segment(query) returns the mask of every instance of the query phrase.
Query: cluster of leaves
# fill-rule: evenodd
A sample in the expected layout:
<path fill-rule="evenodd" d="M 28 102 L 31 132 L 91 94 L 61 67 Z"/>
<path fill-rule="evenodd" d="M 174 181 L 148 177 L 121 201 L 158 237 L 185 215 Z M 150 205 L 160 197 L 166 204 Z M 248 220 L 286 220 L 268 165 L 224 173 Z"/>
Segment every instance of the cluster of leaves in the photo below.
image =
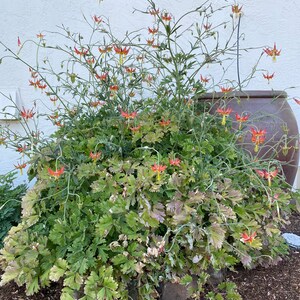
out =
<path fill-rule="evenodd" d="M 10 230 L 1 253 L 0 262 L 4 271 L 1 284 L 14 280 L 20 285 L 26 284 L 27 293 L 31 295 L 52 281 L 63 280 L 62 300 L 73 300 L 74 292 L 78 293 L 81 300 L 104 299 L 128 299 L 130 287 L 135 286 L 140 299 L 154 299 L 158 297 L 157 288 L 162 281 L 178 282 L 187 286 L 191 297 L 198 299 L 203 296 L 212 269 L 232 268 L 240 262 L 247 267 L 270 261 L 288 251 L 279 230 L 292 208 L 289 204 L 291 193 L 279 175 L 272 178 L 272 185 L 255 171 L 279 165 L 278 161 L 261 161 L 244 152 L 236 142 L 241 132 L 232 132 L 230 119 L 223 127 L 220 117 L 195 108 L 193 96 L 205 90 L 199 78 L 199 71 L 206 63 L 218 61 L 217 57 L 228 49 L 220 51 L 217 35 L 203 31 L 197 23 L 189 53 L 184 53 L 177 41 L 191 29 L 183 30 L 178 22 L 171 23 L 172 16 L 167 13 L 159 14 L 153 2 L 149 0 L 151 13 L 156 14 L 154 27 L 148 28 L 149 32 L 156 30 L 155 44 L 140 42 L 142 35 L 133 36 L 128 34 L 122 42 L 113 37 L 107 24 L 94 16 L 93 33 L 89 44 L 83 44 L 83 38 L 66 30 L 66 39 L 76 45 L 65 49 L 48 46 L 69 55 L 61 64 L 62 70 L 57 73 L 46 58 L 44 67 L 31 68 L 31 84 L 40 90 L 48 87 L 47 96 L 61 104 L 48 117 L 59 128 L 50 139 L 38 140 L 37 129 L 33 136 L 30 126 L 31 118 L 36 125 L 38 116 L 31 110 L 23 110 L 24 128 L 29 137 L 7 136 L 5 141 L 12 141 L 14 148 L 25 143 L 22 152 L 30 164 L 29 175 L 38 180 L 22 199 L 22 222 Z M 224 292 L 238 298 L 231 283 L 223 283 L 219 293 L 208 293 L 209 299 L 222 299 Z M 209 59 L 204 46 L 203 38 L 216 38 L 217 48 Z M 193 11 L 206 22 L 209 15 L 202 6 Z M 103 43 L 93 41 L 92 37 L 100 32 L 104 34 Z M 46 77 L 51 75 L 58 79 L 58 86 L 50 85 Z M 43 36 L 38 47 L 47 47 Z M 65 95 L 72 95 L 73 102 L 66 102 Z M 7 49 L 18 61 L 23 59 Z M 194 275 L 198 277 L 196 284 L 192 284 Z M 205 60 L 199 63 L 199 56 Z"/>
<path fill-rule="evenodd" d="M 161 280 L 180 281 L 187 285 L 192 278 L 185 276 L 203 274 L 211 265 L 214 269 L 231 268 L 240 261 L 247 267 L 259 262 L 266 257 L 270 259 L 286 252 L 279 229 L 284 217 L 290 210 L 289 204 L 290 194 L 281 190 L 279 179 L 274 178 L 271 189 L 264 184 L 254 170 L 256 163 L 235 145 L 236 136 L 220 124 L 219 118 L 203 113 L 196 115 L 187 107 L 180 117 L 169 111 L 143 111 L 133 120 L 126 120 L 122 115 L 104 119 L 105 108 L 94 117 L 75 118 L 56 133 L 54 141 L 42 149 L 31 168 L 31 175 L 37 178 L 37 184 L 24 196 L 22 204 L 22 223 L 11 229 L 1 253 L 2 265 L 5 270 L 1 284 L 13 279 L 19 284 L 26 284 L 28 295 L 37 292 L 40 286 L 48 286 L 50 281 L 65 280 L 61 299 L 70 299 L 76 289 L 83 292 L 82 299 L 128 299 L 128 284 L 135 280 L 141 299 L 155 299 L 157 294 L 155 288 Z M 243 232 L 256 232 L 257 236 L 251 244 L 240 241 Z M 48 168 L 54 169 L 64 165 L 66 171 L 58 177 L 49 178 Z M 202 292 L 201 285 L 206 281 L 202 278 L 197 288 L 189 292 L 196 297 Z M 281 194 L 272 205 L 269 197 L 276 192 Z M 152 168 L 154 164 L 167 167 L 159 173 Z M 135 121 L 141 125 L 137 132 L 130 129 Z M 170 165 L 170 160 L 176 158 L 181 160 L 177 165 Z M 91 153 L 101 153 L 96 159 L 92 159 Z M 160 120 L 168 120 L 167 125 Z"/>
<path fill-rule="evenodd" d="M 16 226 L 20 222 L 21 214 L 21 197 L 25 194 L 26 190 L 26 185 L 24 184 L 18 185 L 17 187 L 13 187 L 13 180 L 15 179 L 16 173 L 9 173 L 5 175 L 0 175 L 0 222 L 1 226 L 0 235 L 0 249 L 3 245 L 3 240 L 9 230 L 12 226 Z"/>

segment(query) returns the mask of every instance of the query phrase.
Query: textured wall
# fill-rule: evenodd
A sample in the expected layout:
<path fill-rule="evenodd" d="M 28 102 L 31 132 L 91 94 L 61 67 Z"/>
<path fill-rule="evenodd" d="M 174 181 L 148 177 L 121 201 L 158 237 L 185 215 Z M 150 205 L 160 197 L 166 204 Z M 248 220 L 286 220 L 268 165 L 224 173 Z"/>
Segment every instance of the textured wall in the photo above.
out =
<path fill-rule="evenodd" d="M 51 32 L 57 31 L 57 25 L 63 24 L 71 29 L 88 36 L 88 27 L 83 18 L 84 14 L 88 19 L 95 15 L 104 15 L 108 17 L 112 25 L 113 32 L 120 38 L 128 30 L 134 30 L 143 27 L 147 28 L 150 23 L 149 16 L 136 13 L 132 14 L 133 8 L 142 9 L 148 6 L 146 0 L 103 0 L 99 6 L 98 0 L 32 0 L 28 1 L 20 0 L 6 1 L 2 0 L 0 12 L 0 40 L 12 49 L 17 51 L 17 37 L 19 36 L 22 42 L 28 39 L 36 39 L 36 34 L 42 32 L 46 34 L 46 39 L 53 42 L 57 39 Z M 262 58 L 259 67 L 275 74 L 273 81 L 268 85 L 261 72 L 249 83 L 247 89 L 286 89 L 290 97 L 300 97 L 300 67 L 299 63 L 300 45 L 300 20 L 299 16 L 300 8 L 300 0 L 288 0 L 284 1 L 274 0 L 259 1 L 255 0 L 242 0 L 238 3 L 243 5 L 244 15 L 242 19 L 242 30 L 245 34 L 245 38 L 241 43 L 241 47 L 250 47 L 273 46 L 274 41 L 282 52 L 276 63 L 266 56 Z M 0 91 L 9 88 L 19 88 L 24 106 L 31 107 L 34 101 L 40 103 L 40 110 L 45 109 L 42 95 L 35 93 L 28 85 L 29 74 L 28 69 L 18 62 L 11 60 L 4 60 L 0 67 Z M 158 7 L 165 8 L 176 16 L 189 9 L 204 2 L 197 0 L 156 0 Z M 13 164 L 17 162 L 18 154 L 1 146 L 0 151 L 0 173 L 5 173 L 13 168 Z M 262 49 L 254 49 L 250 54 L 245 54 L 241 60 L 241 74 L 243 79 L 250 71 Z M 36 55 L 34 48 L 28 47 L 21 57 L 34 64 Z M 231 12 L 229 6 L 216 16 L 213 22 L 217 22 Z M 235 4 L 233 0 L 213 0 L 218 6 Z M 300 120 L 300 108 L 291 99 L 290 103 L 298 119 Z M 235 64 L 229 70 L 226 78 L 236 80 Z M 212 68 L 203 72 L 217 77 L 221 74 L 218 69 Z M 44 123 L 44 131 L 51 131 L 49 124 Z M 0 56 L 4 54 L 2 46 L 0 48 Z M 18 124 L 12 124 L 14 128 L 18 129 Z M 53 52 L 46 54 L 53 57 Z M 2 101 L 0 97 L 0 109 Z M 25 176 L 19 180 L 24 180 Z"/>

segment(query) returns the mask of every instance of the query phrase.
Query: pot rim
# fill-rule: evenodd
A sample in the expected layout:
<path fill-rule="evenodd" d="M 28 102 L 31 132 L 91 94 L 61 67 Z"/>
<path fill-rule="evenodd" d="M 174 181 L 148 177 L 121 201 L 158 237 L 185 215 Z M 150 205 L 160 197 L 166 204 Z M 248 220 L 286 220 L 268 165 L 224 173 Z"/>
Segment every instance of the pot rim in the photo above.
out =
<path fill-rule="evenodd" d="M 198 96 L 197 99 L 202 99 L 200 100 L 207 99 L 213 99 L 228 98 L 232 98 L 236 97 L 249 99 L 250 98 L 271 98 L 275 100 L 277 99 L 275 98 L 287 98 L 287 94 L 285 91 L 281 90 L 246 90 L 244 91 L 233 91 L 229 93 L 217 92 L 204 93 L 204 94 Z"/>

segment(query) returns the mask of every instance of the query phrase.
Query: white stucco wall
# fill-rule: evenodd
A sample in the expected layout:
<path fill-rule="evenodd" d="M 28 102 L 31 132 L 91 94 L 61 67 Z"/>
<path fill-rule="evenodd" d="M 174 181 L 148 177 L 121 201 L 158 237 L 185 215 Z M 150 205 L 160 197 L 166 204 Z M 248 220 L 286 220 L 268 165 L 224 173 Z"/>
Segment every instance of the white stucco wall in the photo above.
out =
<path fill-rule="evenodd" d="M 46 34 L 46 39 L 54 39 L 50 32 L 57 30 L 56 25 L 64 24 L 73 31 L 80 31 L 83 36 L 88 34 L 89 30 L 82 16 L 83 14 L 88 18 L 94 15 L 104 15 L 109 18 L 115 35 L 121 36 L 128 30 L 149 26 L 150 20 L 144 15 L 136 13 L 132 14 L 133 8 L 143 9 L 147 7 L 147 0 L 104 0 L 99 4 L 99 0 L 32 0 L 28 1 L 20 0 L 7 1 L 1 0 L 0 17 L 0 40 L 13 50 L 17 51 L 17 37 L 19 36 L 22 42 L 28 39 L 35 39 L 37 33 L 42 32 Z M 296 97 L 300 98 L 300 65 L 299 61 L 300 47 L 300 0 L 267 0 L 263 1 L 255 0 L 241 0 L 237 3 L 243 6 L 242 30 L 245 34 L 245 40 L 240 42 L 242 47 L 250 47 L 273 46 L 274 41 L 282 52 L 275 64 L 269 57 L 263 56 L 259 67 L 267 70 L 271 73 L 275 72 L 275 76 L 269 86 L 260 71 L 249 85 L 248 89 L 285 89 L 291 98 Z M 29 76 L 28 68 L 13 60 L 4 60 L 0 67 L 0 91 L 9 88 L 19 88 L 24 107 L 32 107 L 34 100 L 42 100 L 43 96 L 35 93 L 28 83 Z M 204 2 L 200 0 L 156 0 L 157 6 L 168 10 L 176 17 L 191 8 Z M 0 145 L 0 174 L 5 173 L 12 169 L 18 158 L 19 154 Z M 241 76 L 245 76 L 250 70 L 261 52 L 261 48 L 243 57 L 241 61 Z M 24 59 L 34 64 L 35 58 L 35 48 L 29 48 L 21 54 Z M 235 4 L 234 0 L 216 0 L 211 1 L 219 6 Z M 296 105 L 293 100 L 289 100 L 291 105 L 300 123 L 300 105 Z M 231 67 L 226 77 L 236 81 L 235 67 Z M 218 76 L 217 71 L 212 68 L 206 72 Z M 224 9 L 223 14 L 230 14 L 230 7 Z M 4 56 L 3 47 L 0 47 L 0 56 Z M 44 125 L 44 131 L 51 130 Z M 0 106 L 4 100 L 0 96 Z M 18 124 L 13 124 L 14 128 L 18 128 Z M 25 180 L 24 175 L 19 181 Z M 43 105 L 38 109 L 43 110 Z"/>

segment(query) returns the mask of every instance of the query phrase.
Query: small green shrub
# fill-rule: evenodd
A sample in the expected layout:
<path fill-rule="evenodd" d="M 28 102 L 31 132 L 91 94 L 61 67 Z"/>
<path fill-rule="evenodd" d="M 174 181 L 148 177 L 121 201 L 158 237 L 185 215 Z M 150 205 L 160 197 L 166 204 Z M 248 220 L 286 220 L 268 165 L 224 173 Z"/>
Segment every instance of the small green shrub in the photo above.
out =
<path fill-rule="evenodd" d="M 148 27 L 127 35 L 120 41 L 111 35 L 111 29 L 107 23 L 94 16 L 91 27 L 93 31 L 88 43 L 80 34 L 74 34 L 64 27 L 62 31 L 71 47 L 49 46 L 42 35 L 37 45 L 41 51 L 45 48 L 62 52 L 66 57 L 56 72 L 47 58 L 41 65 L 31 68 L 30 84 L 41 90 L 47 89 L 47 94 L 52 102 L 59 102 L 47 116 L 59 129 L 49 138 L 43 138 L 37 127 L 34 135 L 28 124 L 38 124 L 39 115 L 34 108 L 21 110 L 21 115 L 27 137 L 7 134 L 4 141 L 24 145 L 22 152 L 24 161 L 18 167 L 21 171 L 27 162 L 30 166 L 29 176 L 37 178 L 36 185 L 22 198 L 22 222 L 11 229 L 1 252 L 0 260 L 3 271 L 1 285 L 14 280 L 20 285 L 26 284 L 27 295 L 31 295 L 52 281 L 63 280 L 62 300 L 72 300 L 75 292 L 84 300 L 106 299 L 128 299 L 128 285 L 135 287 L 140 299 L 147 300 L 158 298 L 157 288 L 162 281 L 178 282 L 187 286 L 192 298 L 199 299 L 204 294 L 210 270 L 233 269 L 235 265 L 241 263 L 246 267 L 268 262 L 287 253 L 288 248 L 281 236 L 280 228 L 292 210 L 290 203 L 292 193 L 281 172 L 281 163 L 276 160 L 261 159 L 244 151 L 240 146 L 244 129 L 250 133 L 255 121 L 245 118 L 239 129 L 233 130 L 232 110 L 227 106 L 230 99 L 228 91 L 224 94 L 224 107 L 219 107 L 217 116 L 197 108 L 196 96 L 206 91 L 201 73 L 203 66 L 221 62 L 223 54 L 236 47 L 226 42 L 225 50 L 220 50 L 218 35 L 214 30 L 200 28 L 198 22 L 185 29 L 166 12 L 159 12 L 152 0 L 146 14 L 154 20 Z M 212 299 L 223 299 L 225 294 L 232 299 L 240 299 L 231 283 L 224 283 L 207 295 Z M 206 23 L 212 12 L 210 4 L 206 8 L 204 4 L 183 16 L 194 14 Z M 252 130 L 255 148 L 263 148 L 265 140 L 265 130 Z M 204 42 L 206 38 L 216 43 L 215 49 L 208 55 Z M 180 43 L 183 36 L 190 39 L 188 52 L 184 53 Z M 196 288 L 190 283 L 198 276 Z M 49 77 L 58 83 L 50 85 Z M 145 32 L 150 40 L 146 40 L 141 32 Z M 8 48 L 14 58 L 21 59 Z"/>
<path fill-rule="evenodd" d="M 3 245 L 3 240 L 9 230 L 12 226 L 16 226 L 20 221 L 21 215 L 21 197 L 25 194 L 26 190 L 26 185 L 24 184 L 18 185 L 17 187 L 13 187 L 13 180 L 15 179 L 16 173 L 12 172 L 5 175 L 0 175 L 0 225 L 1 223 L 0 232 L 0 249 Z"/>

